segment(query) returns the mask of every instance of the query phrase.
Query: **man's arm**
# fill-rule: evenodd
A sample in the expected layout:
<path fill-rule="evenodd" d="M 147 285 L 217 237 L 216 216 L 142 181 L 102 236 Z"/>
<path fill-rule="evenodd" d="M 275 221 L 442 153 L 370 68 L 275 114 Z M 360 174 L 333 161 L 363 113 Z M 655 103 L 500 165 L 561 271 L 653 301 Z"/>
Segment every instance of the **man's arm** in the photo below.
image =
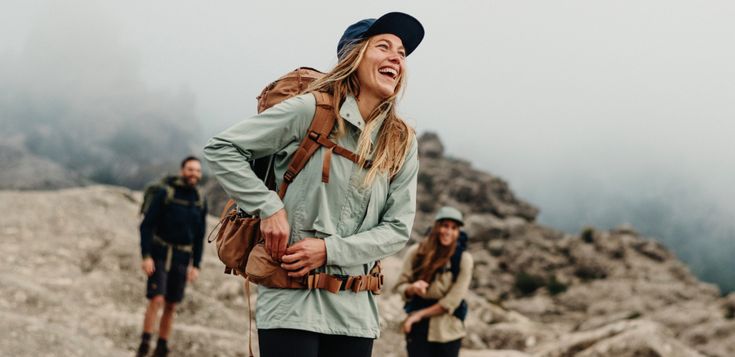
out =
<path fill-rule="evenodd" d="M 156 228 L 160 221 L 163 211 L 166 192 L 163 188 L 156 192 L 140 226 L 140 239 L 141 253 L 143 258 L 151 257 L 151 245 L 153 241 L 153 236 Z"/>
<path fill-rule="evenodd" d="M 208 207 L 205 199 L 201 214 L 200 219 L 198 223 L 199 229 L 198 229 L 194 238 L 193 247 L 192 265 L 199 270 L 202 256 L 203 255 L 204 239 L 206 232 L 207 226 L 206 219 L 208 211 Z"/>

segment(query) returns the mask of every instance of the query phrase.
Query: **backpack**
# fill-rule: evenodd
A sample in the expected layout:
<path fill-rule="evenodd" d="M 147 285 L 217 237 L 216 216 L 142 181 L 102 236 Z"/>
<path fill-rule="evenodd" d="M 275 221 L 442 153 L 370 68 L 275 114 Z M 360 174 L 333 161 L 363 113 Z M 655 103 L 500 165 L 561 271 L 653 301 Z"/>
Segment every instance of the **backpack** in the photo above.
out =
<path fill-rule="evenodd" d="M 299 67 L 267 85 L 256 98 L 258 102 L 257 108 L 257 112 L 260 113 L 273 106 L 287 99 L 300 94 L 313 82 L 318 79 L 322 78 L 325 74 L 311 67 Z M 250 165 L 257 177 L 261 179 L 269 189 L 275 191 L 275 175 L 273 167 L 273 156 L 257 159 L 250 161 Z M 333 128 L 329 128 L 330 132 Z"/>
<path fill-rule="evenodd" d="M 181 205 L 190 206 L 192 205 L 200 209 L 203 209 L 205 202 L 205 197 L 199 188 L 196 188 L 197 196 L 197 201 L 193 203 L 192 202 L 175 198 L 175 186 L 181 185 L 180 177 L 176 176 L 166 176 L 160 180 L 147 185 L 144 190 L 143 199 L 139 213 L 141 216 L 145 216 L 149 209 L 156 194 L 162 190 L 166 190 L 166 195 L 164 201 L 164 206 L 167 206 L 172 203 Z"/>
<path fill-rule="evenodd" d="M 461 231 L 458 239 L 456 248 L 454 253 L 450 259 L 450 265 L 449 270 L 452 274 L 452 281 L 456 283 L 460 270 L 461 258 L 463 253 L 467 247 L 468 236 L 465 232 Z M 430 306 L 436 303 L 438 300 L 432 300 L 415 297 L 405 303 L 404 310 L 407 314 Z M 468 305 L 464 299 L 460 303 L 458 307 L 454 310 L 453 315 L 462 321 L 464 321 L 468 312 Z M 447 270 L 438 270 L 439 274 Z"/>
<path fill-rule="evenodd" d="M 379 263 L 374 267 L 368 275 L 357 277 L 353 286 L 341 286 L 339 278 L 321 273 L 311 277 L 308 281 L 297 281 L 287 277 L 286 272 L 263 251 L 259 227 L 260 219 L 252 216 L 236 207 L 234 200 L 229 199 L 220 217 L 219 229 L 215 238 L 207 241 L 216 241 L 218 256 L 225 265 L 225 273 L 241 275 L 254 283 L 274 288 L 293 288 L 326 289 L 336 294 L 342 288 L 350 288 L 354 291 L 370 290 L 378 294 L 382 285 L 382 276 Z M 316 107 L 313 119 L 307 132 L 291 159 L 278 191 L 279 198 L 283 199 L 289 185 L 301 171 L 320 147 L 325 147 L 322 169 L 322 182 L 329 183 L 330 162 L 332 154 L 340 155 L 356 163 L 360 163 L 360 157 L 347 149 L 338 145 L 329 138 L 336 123 L 331 95 L 321 92 L 312 92 L 316 100 Z M 299 94 L 313 81 L 325 75 L 309 67 L 302 67 L 288 73 L 265 87 L 258 97 L 258 111 L 261 112 L 282 101 Z M 258 160 L 254 160 L 251 164 L 259 178 L 265 182 L 269 189 L 276 191 L 272 156 Z M 372 162 L 368 160 L 362 166 L 367 169 L 371 167 Z"/>

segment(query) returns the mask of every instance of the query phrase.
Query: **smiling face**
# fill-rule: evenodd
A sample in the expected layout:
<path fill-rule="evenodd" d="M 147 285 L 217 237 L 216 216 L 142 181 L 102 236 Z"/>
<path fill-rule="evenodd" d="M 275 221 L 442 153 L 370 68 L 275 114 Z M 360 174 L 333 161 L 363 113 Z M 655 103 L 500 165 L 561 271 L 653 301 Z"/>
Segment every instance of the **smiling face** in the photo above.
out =
<path fill-rule="evenodd" d="M 396 88 L 400 81 L 405 69 L 405 59 L 406 53 L 400 38 L 391 34 L 380 34 L 370 38 L 367 48 L 361 61 L 357 69 L 357 74 L 360 85 L 360 96 L 370 96 L 382 100 L 394 95 Z"/>
<path fill-rule="evenodd" d="M 181 176 L 188 186 L 195 187 L 201 179 L 201 165 L 199 161 L 195 160 L 186 161 L 181 169 Z"/>
<path fill-rule="evenodd" d="M 459 236 L 460 232 L 460 225 L 456 221 L 449 219 L 443 219 L 437 223 L 437 228 L 439 243 L 444 246 L 450 246 L 456 241 Z"/>

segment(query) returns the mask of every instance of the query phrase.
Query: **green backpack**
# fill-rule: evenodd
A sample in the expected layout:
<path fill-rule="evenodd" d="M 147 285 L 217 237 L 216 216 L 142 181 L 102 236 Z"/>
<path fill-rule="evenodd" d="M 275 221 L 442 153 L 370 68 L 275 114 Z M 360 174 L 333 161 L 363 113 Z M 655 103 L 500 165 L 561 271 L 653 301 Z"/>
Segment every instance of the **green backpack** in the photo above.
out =
<path fill-rule="evenodd" d="M 167 176 L 160 180 L 147 185 L 144 191 L 143 201 L 140 210 L 140 215 L 145 216 L 149 209 L 154 197 L 159 191 L 164 190 L 166 191 L 166 196 L 164 201 L 164 205 L 167 206 L 172 203 L 187 206 L 194 206 L 200 209 L 204 207 L 205 203 L 203 194 L 199 188 L 197 188 L 197 199 L 193 204 L 192 202 L 175 198 L 175 186 L 182 186 L 183 184 L 180 177 L 176 176 Z"/>

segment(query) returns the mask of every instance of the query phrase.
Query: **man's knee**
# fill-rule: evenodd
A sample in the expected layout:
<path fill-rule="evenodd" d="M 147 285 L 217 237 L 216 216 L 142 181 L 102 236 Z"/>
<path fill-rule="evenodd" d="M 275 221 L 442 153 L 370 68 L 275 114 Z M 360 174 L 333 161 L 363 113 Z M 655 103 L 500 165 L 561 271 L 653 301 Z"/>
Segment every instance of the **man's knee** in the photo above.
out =
<path fill-rule="evenodd" d="M 167 311 L 173 312 L 175 309 L 177 304 L 174 302 L 165 301 L 164 309 Z"/>
<path fill-rule="evenodd" d="M 150 298 L 149 303 L 153 306 L 157 308 L 159 308 L 163 305 L 164 305 L 165 300 L 163 296 L 161 295 L 157 295 Z"/>

